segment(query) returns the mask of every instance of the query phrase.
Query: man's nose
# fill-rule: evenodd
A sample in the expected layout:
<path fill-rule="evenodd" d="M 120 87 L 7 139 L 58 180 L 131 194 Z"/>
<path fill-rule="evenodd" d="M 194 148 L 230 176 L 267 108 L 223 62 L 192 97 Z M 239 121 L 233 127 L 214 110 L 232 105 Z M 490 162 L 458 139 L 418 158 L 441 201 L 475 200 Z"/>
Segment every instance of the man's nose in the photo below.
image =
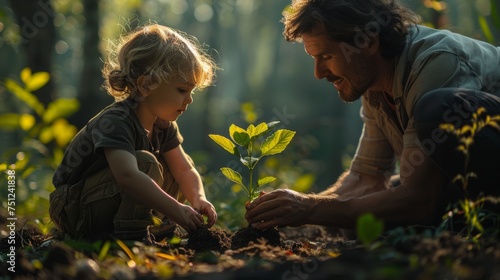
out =
<path fill-rule="evenodd" d="M 317 61 L 315 61 L 314 70 L 314 75 L 316 79 L 321 79 L 328 75 L 328 70 L 325 66 L 324 63 Z"/>

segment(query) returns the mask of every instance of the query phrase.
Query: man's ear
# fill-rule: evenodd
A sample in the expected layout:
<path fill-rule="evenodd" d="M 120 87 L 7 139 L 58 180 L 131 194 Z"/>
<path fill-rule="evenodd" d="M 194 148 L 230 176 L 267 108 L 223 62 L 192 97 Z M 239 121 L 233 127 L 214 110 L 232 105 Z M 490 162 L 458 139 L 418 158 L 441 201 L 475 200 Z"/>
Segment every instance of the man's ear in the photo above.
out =
<path fill-rule="evenodd" d="M 141 96 L 145 97 L 149 96 L 150 92 L 146 84 L 147 80 L 145 76 L 140 76 L 137 80 L 137 88 Z"/>

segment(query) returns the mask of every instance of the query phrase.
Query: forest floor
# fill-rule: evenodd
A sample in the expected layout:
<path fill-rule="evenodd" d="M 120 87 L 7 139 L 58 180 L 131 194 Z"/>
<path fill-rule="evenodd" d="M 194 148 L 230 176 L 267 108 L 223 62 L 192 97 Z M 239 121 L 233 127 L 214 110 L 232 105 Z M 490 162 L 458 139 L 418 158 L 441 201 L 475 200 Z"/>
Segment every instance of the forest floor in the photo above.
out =
<path fill-rule="evenodd" d="M 444 279 L 500 279 L 500 237 L 482 237 L 474 241 L 459 234 L 422 228 L 400 228 L 390 231 L 374 242 L 364 245 L 354 240 L 344 240 L 339 232 L 318 226 L 287 227 L 278 229 L 278 243 L 259 238 L 250 243 L 231 246 L 231 232 L 216 228 L 210 229 L 220 234 L 219 246 L 210 245 L 213 237 L 203 235 L 199 236 L 206 248 L 198 247 L 185 238 L 176 238 L 152 244 L 111 240 L 91 243 L 61 240 L 50 234 L 43 235 L 36 227 L 26 226 L 16 230 L 15 253 L 11 251 L 9 233 L 2 231 L 0 246 L 1 269 L 0 278 L 4 279 L 197 279 L 209 280 L 238 279 Z M 2 217 L 2 229 L 7 228 L 6 219 Z M 12 267 L 12 255 L 15 260 L 14 273 Z"/>

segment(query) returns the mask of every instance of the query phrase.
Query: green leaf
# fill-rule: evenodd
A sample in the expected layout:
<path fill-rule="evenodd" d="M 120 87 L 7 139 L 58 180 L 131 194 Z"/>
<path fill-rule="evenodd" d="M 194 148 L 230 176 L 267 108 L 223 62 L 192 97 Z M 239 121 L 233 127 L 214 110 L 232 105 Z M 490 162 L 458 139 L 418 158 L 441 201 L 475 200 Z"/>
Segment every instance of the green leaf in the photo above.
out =
<path fill-rule="evenodd" d="M 30 78 L 25 84 L 27 90 L 32 92 L 37 90 L 46 85 L 50 78 L 50 76 L 48 72 L 38 72 L 33 74 L 32 74 Z"/>
<path fill-rule="evenodd" d="M 493 44 L 495 43 L 494 37 L 489 27 L 485 17 L 483 16 L 479 16 L 478 18 L 479 24 L 482 30 L 487 41 Z"/>
<path fill-rule="evenodd" d="M 71 142 L 71 141 L 78 131 L 76 127 L 72 125 L 70 125 L 66 119 L 59 118 L 50 127 L 54 138 L 56 143 L 59 147 L 64 147 Z"/>
<path fill-rule="evenodd" d="M 58 118 L 63 118 L 71 115 L 76 112 L 79 108 L 79 101 L 74 98 L 69 99 L 67 98 L 59 98 L 49 104 L 42 117 L 43 121 L 46 123 L 50 123 L 54 120 Z"/>
<path fill-rule="evenodd" d="M 358 238 L 365 246 L 371 243 L 381 236 L 383 232 L 384 226 L 382 221 L 377 219 L 374 215 L 370 213 L 366 213 L 357 218 L 356 229 Z"/>
<path fill-rule="evenodd" d="M 247 148 L 250 142 L 250 138 L 249 135 L 245 132 L 240 132 L 236 131 L 232 136 L 232 139 L 238 144 L 243 147 Z"/>
<path fill-rule="evenodd" d="M 275 129 L 280 122 L 281 121 L 275 121 L 266 124 L 267 129 L 263 131 L 261 131 L 253 137 L 255 138 L 262 137 L 271 134 Z"/>
<path fill-rule="evenodd" d="M 30 108 L 34 110 L 39 116 L 43 115 L 45 109 L 42 103 L 40 103 L 37 97 L 28 91 L 21 87 L 18 83 L 11 79 L 6 78 L 5 83 L 5 88 L 15 95 L 15 96 L 28 106 Z"/>
<path fill-rule="evenodd" d="M 276 180 L 276 177 L 268 176 L 265 177 L 258 180 L 257 185 L 259 187 L 272 182 Z"/>
<path fill-rule="evenodd" d="M 261 147 L 262 156 L 277 154 L 282 152 L 288 145 L 290 143 L 296 132 L 284 129 L 280 129 L 267 138 L 264 142 Z"/>
<path fill-rule="evenodd" d="M 233 182 L 238 184 L 244 186 L 243 182 L 242 181 L 242 175 L 232 169 L 227 167 L 224 167 L 220 169 L 223 174 L 230 180 Z"/>
<path fill-rule="evenodd" d="M 109 250 L 111 246 L 111 242 L 110 241 L 106 241 L 103 245 L 99 253 L 98 258 L 98 259 L 102 261 L 108 254 Z"/>
<path fill-rule="evenodd" d="M 269 130 L 267 124 L 263 122 L 264 123 L 261 123 L 255 127 L 251 135 L 252 138 L 254 138 L 258 137 Z"/>
<path fill-rule="evenodd" d="M 235 132 L 244 133 L 248 133 L 244 129 L 233 124 L 231 124 L 229 128 L 229 134 L 233 141 L 236 142 L 234 138 L 233 139 Z"/>
<path fill-rule="evenodd" d="M 4 114 L 0 115 L 0 128 L 1 128 L 9 130 L 13 130 L 21 128 L 22 130 L 27 131 L 33 127 L 36 121 L 34 117 L 31 115 L 27 114 L 23 114 L 7 113 L 8 114 Z"/>
<path fill-rule="evenodd" d="M 31 68 L 27 67 L 26 67 L 21 71 L 20 75 L 21 79 L 24 84 L 27 84 L 31 78 Z"/>
<path fill-rule="evenodd" d="M 292 187 L 293 190 L 300 192 L 305 192 L 309 190 L 312 186 L 316 178 L 314 174 L 310 173 L 306 174 L 304 174 L 299 177 L 295 180 L 295 182 Z"/>
<path fill-rule="evenodd" d="M 232 141 L 227 138 L 223 136 L 214 134 L 209 134 L 209 137 L 220 146 L 227 151 L 232 154 L 236 154 L 235 151 L 236 147 Z"/>

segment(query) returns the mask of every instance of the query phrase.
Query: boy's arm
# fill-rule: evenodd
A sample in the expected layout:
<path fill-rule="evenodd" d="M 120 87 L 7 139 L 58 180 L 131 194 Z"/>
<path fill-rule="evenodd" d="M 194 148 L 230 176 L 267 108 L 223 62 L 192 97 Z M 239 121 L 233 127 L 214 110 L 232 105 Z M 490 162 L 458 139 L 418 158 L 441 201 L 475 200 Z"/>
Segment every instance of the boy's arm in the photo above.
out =
<path fill-rule="evenodd" d="M 211 203 L 207 201 L 201 177 L 193 164 L 188 159 L 181 145 L 164 153 L 163 156 L 172 174 L 179 186 L 181 191 L 190 203 L 193 208 L 208 216 L 208 225 L 211 226 L 215 223 L 217 216 L 215 209 Z"/>
<path fill-rule="evenodd" d="M 116 149 L 103 149 L 111 170 L 119 186 L 127 193 L 137 199 L 139 203 L 146 205 L 158 211 L 171 219 L 189 232 L 192 232 L 202 225 L 204 219 L 193 209 L 186 205 L 181 204 L 161 189 L 154 180 L 138 169 L 137 161 L 134 155 L 124 150 Z"/>

